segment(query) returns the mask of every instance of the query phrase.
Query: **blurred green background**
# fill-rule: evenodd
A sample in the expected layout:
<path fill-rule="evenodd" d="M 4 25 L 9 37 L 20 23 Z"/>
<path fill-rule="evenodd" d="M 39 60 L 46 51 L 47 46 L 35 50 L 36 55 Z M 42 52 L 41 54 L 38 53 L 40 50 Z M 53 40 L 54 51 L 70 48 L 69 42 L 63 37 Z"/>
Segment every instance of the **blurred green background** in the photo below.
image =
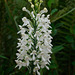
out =
<path fill-rule="evenodd" d="M 41 5 L 41 9 L 44 9 L 42 8 L 47 7 L 49 12 L 47 13 L 51 15 L 50 18 L 52 24 L 51 24 L 53 32 L 52 33 L 53 39 L 54 37 L 52 44 L 53 44 L 53 48 L 52 50 L 53 52 L 51 60 L 52 63 L 51 64 L 49 67 L 50 67 L 50 69 L 49 71 L 45 69 L 41 70 L 40 69 L 41 75 L 75 75 L 75 0 L 44 0 L 43 4 Z M 27 16 L 25 17 L 30 18 L 28 14 L 27 13 L 22 11 L 22 7 L 25 6 L 31 11 L 30 4 L 29 5 L 28 0 L 0 0 L 0 10 L 1 8 L 0 15 L 0 75 L 29 75 L 29 73 L 28 69 L 23 67 L 23 68 L 20 69 L 22 70 L 18 70 L 18 68 L 14 68 L 16 64 L 14 60 L 16 59 L 16 54 L 17 50 L 16 45 L 17 47 L 17 41 L 18 43 L 17 38 L 20 36 L 18 35 L 17 34 L 18 29 L 19 31 L 18 25 L 21 24 L 22 24 L 21 18 L 24 16 Z"/>

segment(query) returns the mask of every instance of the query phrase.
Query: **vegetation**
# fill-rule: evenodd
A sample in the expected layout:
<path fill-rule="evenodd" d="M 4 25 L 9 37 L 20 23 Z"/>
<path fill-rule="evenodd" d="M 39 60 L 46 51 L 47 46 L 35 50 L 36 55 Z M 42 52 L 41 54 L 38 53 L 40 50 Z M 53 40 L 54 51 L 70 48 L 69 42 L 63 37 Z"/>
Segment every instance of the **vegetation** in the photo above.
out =
<path fill-rule="evenodd" d="M 49 12 L 47 13 L 51 15 L 50 19 L 52 24 L 51 24 L 53 32 L 52 33 L 53 39 L 54 37 L 52 44 L 53 42 L 53 47 L 52 51 L 53 51 L 51 62 L 50 69 L 49 71 L 45 69 L 41 70 L 40 69 L 41 75 L 75 75 L 75 0 L 44 0 L 44 2 L 41 7 L 41 10 L 43 7 L 47 7 Z M 27 13 L 26 13 L 22 11 L 22 7 L 25 6 L 27 7 L 27 9 L 31 10 L 30 5 L 28 2 L 28 0 L 0 0 L 0 4 L 1 10 L 0 14 L 1 20 L 0 19 L 1 24 L 0 29 L 0 75 L 29 75 L 29 73 L 28 69 L 23 67 L 21 70 L 18 70 L 18 68 L 15 68 L 16 63 L 15 62 L 17 49 L 16 47 L 17 45 L 17 38 L 20 36 L 18 35 L 17 34 L 18 29 L 19 31 L 18 25 L 21 24 L 22 24 L 21 18 L 24 16 L 28 17 L 29 18 Z"/>

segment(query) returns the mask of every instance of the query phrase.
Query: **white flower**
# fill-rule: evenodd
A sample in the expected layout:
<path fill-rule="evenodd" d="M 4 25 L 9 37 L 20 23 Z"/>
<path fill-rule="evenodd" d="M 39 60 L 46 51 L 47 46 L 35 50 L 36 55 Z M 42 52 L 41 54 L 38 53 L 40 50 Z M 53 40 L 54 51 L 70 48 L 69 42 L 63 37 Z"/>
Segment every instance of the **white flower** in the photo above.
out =
<path fill-rule="evenodd" d="M 41 68 L 42 68 L 46 67 L 49 71 L 49 67 L 47 66 L 45 66 L 49 63 L 42 61 L 41 61 L 40 65 L 41 63 Z"/>
<path fill-rule="evenodd" d="M 32 33 L 34 29 L 32 28 L 30 24 L 26 26 L 29 28 L 29 33 L 31 36 L 31 32 Z"/>
<path fill-rule="evenodd" d="M 47 8 L 44 8 L 44 9 L 40 11 L 41 16 L 43 13 L 47 13 L 48 12 Z"/>
<path fill-rule="evenodd" d="M 44 52 L 42 52 L 36 57 L 41 58 L 42 58 L 42 61 L 46 61 L 46 59 L 44 57 L 45 53 L 44 55 Z"/>
<path fill-rule="evenodd" d="M 35 17 L 34 12 L 32 11 L 31 13 L 33 17 L 34 19 Z"/>
<path fill-rule="evenodd" d="M 25 8 L 27 7 L 23 7 L 22 10 L 25 11 L 31 16 L 30 11 Z"/>
<path fill-rule="evenodd" d="M 25 17 L 23 17 L 22 20 L 24 22 L 23 26 L 27 25 L 28 23 L 29 25 L 29 22 L 27 18 Z"/>
<path fill-rule="evenodd" d="M 35 50 L 29 55 L 33 55 L 32 58 L 34 61 L 36 57 L 34 56 L 37 55 Z"/>
<path fill-rule="evenodd" d="M 27 28 L 24 28 L 20 25 L 19 24 L 20 30 L 18 33 L 18 34 L 21 33 L 21 34 L 25 33 L 26 29 Z"/>
<path fill-rule="evenodd" d="M 38 65 L 37 66 L 40 70 L 39 61 L 39 60 L 35 60 L 34 65 Z"/>
<path fill-rule="evenodd" d="M 16 67 L 20 66 L 19 67 L 19 69 L 23 66 L 25 66 L 25 63 L 19 60 L 15 60 L 16 64 L 17 63 Z"/>
<path fill-rule="evenodd" d="M 38 75 L 40 75 L 39 70 L 38 72 L 39 68 L 37 67 L 35 67 L 33 71 L 33 72 L 37 72 Z"/>
<path fill-rule="evenodd" d="M 29 66 L 29 61 L 32 59 L 28 56 L 25 56 L 25 60 L 26 66 Z"/>
<path fill-rule="evenodd" d="M 19 67 L 19 70 L 22 66 L 27 67 L 33 64 L 34 66 L 33 72 L 35 72 L 39 75 L 40 75 L 40 71 L 39 73 L 40 68 L 47 68 L 49 71 L 49 67 L 48 66 L 51 62 L 50 60 L 52 51 L 51 50 L 53 45 L 51 44 L 53 37 L 51 36 L 52 30 L 50 30 L 48 29 L 53 27 L 50 26 L 51 23 L 49 19 L 49 17 L 50 15 L 45 16 L 45 12 L 46 13 L 48 12 L 47 8 L 45 8 L 38 13 L 35 13 L 34 10 L 34 5 L 30 2 L 31 4 L 31 8 L 32 6 L 33 10 L 31 13 L 30 11 L 25 8 L 27 7 L 23 7 L 22 10 L 27 12 L 31 17 L 31 21 L 25 17 L 22 18 L 23 24 L 24 25 L 19 25 L 20 31 L 19 29 L 18 33 L 21 34 L 21 38 L 18 38 L 19 43 L 18 41 L 17 45 L 18 44 L 17 46 L 18 50 L 17 49 L 18 53 L 16 53 L 17 57 L 17 60 L 15 60 L 17 64 L 16 68 L 17 67 Z M 32 62 L 34 63 L 31 63 Z"/>

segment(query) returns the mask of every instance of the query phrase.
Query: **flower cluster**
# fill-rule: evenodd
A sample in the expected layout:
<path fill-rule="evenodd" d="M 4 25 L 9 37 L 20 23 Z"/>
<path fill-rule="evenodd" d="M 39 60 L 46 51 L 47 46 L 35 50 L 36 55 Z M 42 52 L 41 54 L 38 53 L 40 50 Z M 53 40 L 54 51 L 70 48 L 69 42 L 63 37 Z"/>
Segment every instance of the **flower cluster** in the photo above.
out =
<path fill-rule="evenodd" d="M 20 31 L 19 30 L 18 34 L 21 34 L 21 38 L 18 39 L 19 41 L 17 48 L 18 48 L 18 53 L 16 53 L 17 57 L 17 60 L 15 60 L 17 64 L 16 68 L 17 67 L 19 67 L 19 70 L 22 66 L 27 67 L 33 64 L 34 68 L 33 67 L 33 72 L 35 72 L 39 75 L 40 75 L 40 71 L 39 73 L 40 68 L 44 68 L 46 67 L 49 71 L 49 69 L 48 65 L 50 64 L 50 60 L 51 56 L 50 56 L 52 52 L 51 50 L 52 48 L 52 43 L 51 45 L 52 40 L 51 33 L 51 29 L 50 31 L 51 27 L 50 24 L 51 24 L 49 19 L 49 15 L 45 16 L 45 12 L 46 13 L 48 12 L 47 8 L 45 8 L 39 12 L 38 13 L 34 13 L 34 11 L 30 12 L 30 11 L 25 8 L 27 7 L 23 7 L 23 8 L 22 10 L 27 12 L 31 17 L 31 18 L 33 21 L 33 22 L 31 21 L 25 17 L 22 18 L 23 24 L 24 25 L 19 25 Z M 33 6 L 32 8 L 34 8 Z"/>

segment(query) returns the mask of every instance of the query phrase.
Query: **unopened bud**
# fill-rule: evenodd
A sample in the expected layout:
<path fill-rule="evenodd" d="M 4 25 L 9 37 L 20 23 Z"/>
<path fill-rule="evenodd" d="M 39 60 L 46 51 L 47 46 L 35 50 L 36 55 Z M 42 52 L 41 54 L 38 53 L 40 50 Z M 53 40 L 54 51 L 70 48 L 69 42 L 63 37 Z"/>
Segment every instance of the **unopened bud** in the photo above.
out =
<path fill-rule="evenodd" d="M 34 5 L 32 3 L 31 8 L 34 8 Z"/>
<path fill-rule="evenodd" d="M 38 7 L 38 3 L 34 4 L 37 6 L 35 7 Z"/>
<path fill-rule="evenodd" d="M 45 9 L 43 10 L 47 12 L 48 11 L 47 8 L 43 8 Z"/>
<path fill-rule="evenodd" d="M 26 11 L 26 7 L 24 7 L 23 6 L 22 11 Z"/>
<path fill-rule="evenodd" d="M 30 2 L 32 2 L 32 0 L 27 0 Z"/>
<path fill-rule="evenodd" d="M 44 2 L 42 1 L 44 0 L 40 0 L 40 3 Z"/>
<path fill-rule="evenodd" d="M 37 1 L 39 0 L 35 0 L 35 3 L 39 2 Z"/>

